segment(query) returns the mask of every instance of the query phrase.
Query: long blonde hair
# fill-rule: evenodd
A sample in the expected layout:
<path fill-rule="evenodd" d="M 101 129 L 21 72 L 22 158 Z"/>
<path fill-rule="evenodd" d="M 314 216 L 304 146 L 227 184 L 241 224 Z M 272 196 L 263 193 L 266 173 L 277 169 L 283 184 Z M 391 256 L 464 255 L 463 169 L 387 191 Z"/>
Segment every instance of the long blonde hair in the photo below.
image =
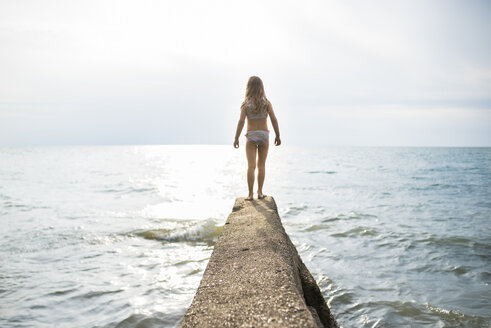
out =
<path fill-rule="evenodd" d="M 269 101 L 266 97 L 262 80 L 256 76 L 251 76 L 248 81 L 244 100 L 241 106 L 241 108 L 247 109 L 248 105 L 250 106 L 250 111 L 254 114 L 265 113 L 269 113 L 271 105 Z"/>

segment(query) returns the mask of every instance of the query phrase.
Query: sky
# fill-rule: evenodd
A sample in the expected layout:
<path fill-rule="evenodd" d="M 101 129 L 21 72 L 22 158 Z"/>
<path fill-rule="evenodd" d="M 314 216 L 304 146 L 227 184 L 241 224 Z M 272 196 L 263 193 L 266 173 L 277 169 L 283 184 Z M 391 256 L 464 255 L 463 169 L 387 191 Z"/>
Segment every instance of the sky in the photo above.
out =
<path fill-rule="evenodd" d="M 278 119 L 283 145 L 428 146 L 491 146 L 491 2 L 471 0 L 345 1 L 254 1 L 147 1 L 0 0 L 0 146 L 39 145 L 220 144 L 232 144 L 248 77 L 254 75 L 261 77 Z"/>

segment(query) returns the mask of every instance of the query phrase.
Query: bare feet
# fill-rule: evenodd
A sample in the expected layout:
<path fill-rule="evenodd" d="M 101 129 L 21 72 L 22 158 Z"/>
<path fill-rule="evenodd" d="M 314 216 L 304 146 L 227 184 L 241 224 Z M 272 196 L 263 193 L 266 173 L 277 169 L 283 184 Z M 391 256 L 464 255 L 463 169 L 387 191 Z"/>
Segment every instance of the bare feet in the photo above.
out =
<path fill-rule="evenodd" d="M 263 199 L 267 196 L 266 195 L 258 193 L 258 199 Z"/>
<path fill-rule="evenodd" d="M 250 195 L 244 199 L 247 201 L 252 201 L 253 199 L 253 197 L 254 196 Z"/>

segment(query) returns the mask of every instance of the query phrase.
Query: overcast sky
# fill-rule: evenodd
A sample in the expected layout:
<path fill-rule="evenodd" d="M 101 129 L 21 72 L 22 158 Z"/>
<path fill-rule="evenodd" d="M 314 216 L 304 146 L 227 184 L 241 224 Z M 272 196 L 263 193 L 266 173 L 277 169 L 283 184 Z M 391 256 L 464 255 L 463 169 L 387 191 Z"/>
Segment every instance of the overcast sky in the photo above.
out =
<path fill-rule="evenodd" d="M 145 144 L 232 144 L 247 79 L 251 74 L 260 76 L 277 115 L 284 144 L 302 145 L 491 146 L 491 1 L 424 1 L 253 1 L 136 1 L 0 0 L 0 145 Z"/>

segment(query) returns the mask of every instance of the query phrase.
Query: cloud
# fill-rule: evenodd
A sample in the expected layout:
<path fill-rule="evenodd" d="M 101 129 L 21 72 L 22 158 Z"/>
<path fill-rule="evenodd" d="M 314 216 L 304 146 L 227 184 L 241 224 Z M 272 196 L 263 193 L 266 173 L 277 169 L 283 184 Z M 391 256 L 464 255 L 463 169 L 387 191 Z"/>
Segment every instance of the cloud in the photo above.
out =
<path fill-rule="evenodd" d="M 491 8 L 486 2 L 426 1 L 304 1 L 233 2 L 227 1 L 127 1 L 44 1 L 0 1 L 0 130 L 0 143 L 229 143 L 228 136 L 234 133 L 238 107 L 242 99 L 247 78 L 251 75 L 261 76 L 283 126 L 295 130 L 296 116 L 316 117 L 319 108 L 336 108 L 345 113 L 344 119 L 336 118 L 337 127 L 348 129 L 365 116 L 357 108 L 370 108 L 372 115 L 383 115 L 394 126 L 402 126 L 409 112 L 433 121 L 432 125 L 416 120 L 411 125 L 414 131 L 418 122 L 428 131 L 455 110 L 477 114 L 480 119 L 462 120 L 461 127 L 469 132 L 468 144 L 482 144 L 483 133 L 472 132 L 471 125 L 489 121 L 488 113 L 477 109 L 491 109 L 491 41 L 486 37 L 491 30 L 489 19 Z M 372 144 L 386 144 L 387 135 L 397 132 L 389 125 L 371 119 L 372 131 L 385 131 L 382 137 L 373 132 Z M 305 121 L 295 140 L 302 144 L 312 139 L 309 123 Z M 368 139 L 338 133 L 337 143 L 362 143 Z M 427 137 L 426 144 L 441 144 L 440 139 Z M 445 135 L 459 127 L 445 124 Z M 409 131 L 402 143 L 412 144 Z M 50 138 L 43 138 L 45 131 L 55 131 Z"/>

